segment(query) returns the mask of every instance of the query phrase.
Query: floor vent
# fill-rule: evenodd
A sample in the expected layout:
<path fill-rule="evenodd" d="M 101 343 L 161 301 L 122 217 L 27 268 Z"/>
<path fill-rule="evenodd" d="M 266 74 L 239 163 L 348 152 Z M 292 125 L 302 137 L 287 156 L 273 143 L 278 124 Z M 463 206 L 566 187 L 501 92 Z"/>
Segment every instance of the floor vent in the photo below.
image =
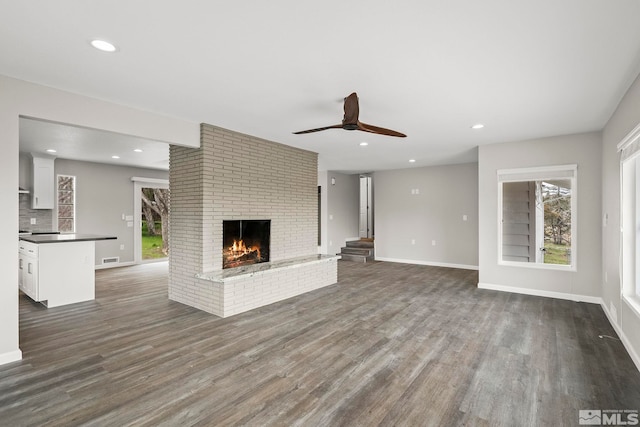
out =
<path fill-rule="evenodd" d="M 108 264 L 119 263 L 119 257 L 112 257 L 108 258 L 102 258 L 102 264 Z"/>

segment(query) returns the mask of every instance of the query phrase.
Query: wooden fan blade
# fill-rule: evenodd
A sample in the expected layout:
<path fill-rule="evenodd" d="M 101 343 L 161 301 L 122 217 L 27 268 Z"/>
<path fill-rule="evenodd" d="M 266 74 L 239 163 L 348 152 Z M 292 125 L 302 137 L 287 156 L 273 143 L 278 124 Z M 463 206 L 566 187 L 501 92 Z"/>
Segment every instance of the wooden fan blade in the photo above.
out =
<path fill-rule="evenodd" d="M 303 131 L 293 132 L 293 134 L 304 134 L 316 132 L 325 130 L 330 129 L 342 128 L 342 124 L 338 124 L 336 125 L 328 126 L 324 127 L 306 130 Z"/>
<path fill-rule="evenodd" d="M 390 136 L 401 137 L 406 137 L 406 135 L 402 133 L 392 130 L 371 125 L 360 122 L 358 122 L 358 130 L 378 134 Z"/>
<path fill-rule="evenodd" d="M 343 125 L 355 125 L 358 123 L 359 111 L 359 105 L 357 93 L 353 92 L 348 97 L 344 98 L 344 112 Z"/>

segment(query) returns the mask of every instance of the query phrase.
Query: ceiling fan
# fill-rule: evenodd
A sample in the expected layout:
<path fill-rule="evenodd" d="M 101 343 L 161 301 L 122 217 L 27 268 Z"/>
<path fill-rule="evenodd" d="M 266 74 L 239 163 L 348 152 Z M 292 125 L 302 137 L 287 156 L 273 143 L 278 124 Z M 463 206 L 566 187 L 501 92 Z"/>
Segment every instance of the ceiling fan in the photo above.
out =
<path fill-rule="evenodd" d="M 334 125 L 312 129 L 296 132 L 293 134 L 303 134 L 316 132 L 331 129 L 358 130 L 378 134 L 399 137 L 406 137 L 405 134 L 392 130 L 371 125 L 360 122 L 358 118 L 359 114 L 359 106 L 357 93 L 353 92 L 348 97 L 344 98 L 344 117 L 341 124 Z"/>

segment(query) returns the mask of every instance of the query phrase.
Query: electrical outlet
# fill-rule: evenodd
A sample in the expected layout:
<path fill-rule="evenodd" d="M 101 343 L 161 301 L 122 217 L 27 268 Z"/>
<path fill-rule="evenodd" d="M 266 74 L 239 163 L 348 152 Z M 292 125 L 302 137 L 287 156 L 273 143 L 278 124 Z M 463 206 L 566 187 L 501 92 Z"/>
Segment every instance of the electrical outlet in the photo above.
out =
<path fill-rule="evenodd" d="M 124 250 L 125 249 L 125 245 L 123 244 L 120 245 L 120 250 Z"/>
<path fill-rule="evenodd" d="M 463 215 L 462 219 L 464 220 L 462 221 L 467 221 L 468 220 L 468 216 L 467 215 Z"/>
<path fill-rule="evenodd" d="M 32 225 L 36 225 L 37 221 L 37 219 L 35 218 L 30 218 L 30 224 Z"/>
<path fill-rule="evenodd" d="M 436 240 L 432 240 L 432 246 L 436 246 Z"/>
<path fill-rule="evenodd" d="M 415 241 L 416 243 L 415 239 L 411 239 L 411 244 L 414 245 L 415 245 Z"/>

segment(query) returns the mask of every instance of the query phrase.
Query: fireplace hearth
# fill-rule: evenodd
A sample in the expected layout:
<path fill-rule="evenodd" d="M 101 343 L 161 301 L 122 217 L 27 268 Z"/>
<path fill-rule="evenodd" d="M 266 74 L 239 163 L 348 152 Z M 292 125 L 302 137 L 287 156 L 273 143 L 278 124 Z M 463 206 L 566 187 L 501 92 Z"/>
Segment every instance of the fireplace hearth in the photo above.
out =
<path fill-rule="evenodd" d="M 223 223 L 223 269 L 239 267 L 259 263 L 268 262 L 270 253 L 270 220 L 225 220 Z"/>

